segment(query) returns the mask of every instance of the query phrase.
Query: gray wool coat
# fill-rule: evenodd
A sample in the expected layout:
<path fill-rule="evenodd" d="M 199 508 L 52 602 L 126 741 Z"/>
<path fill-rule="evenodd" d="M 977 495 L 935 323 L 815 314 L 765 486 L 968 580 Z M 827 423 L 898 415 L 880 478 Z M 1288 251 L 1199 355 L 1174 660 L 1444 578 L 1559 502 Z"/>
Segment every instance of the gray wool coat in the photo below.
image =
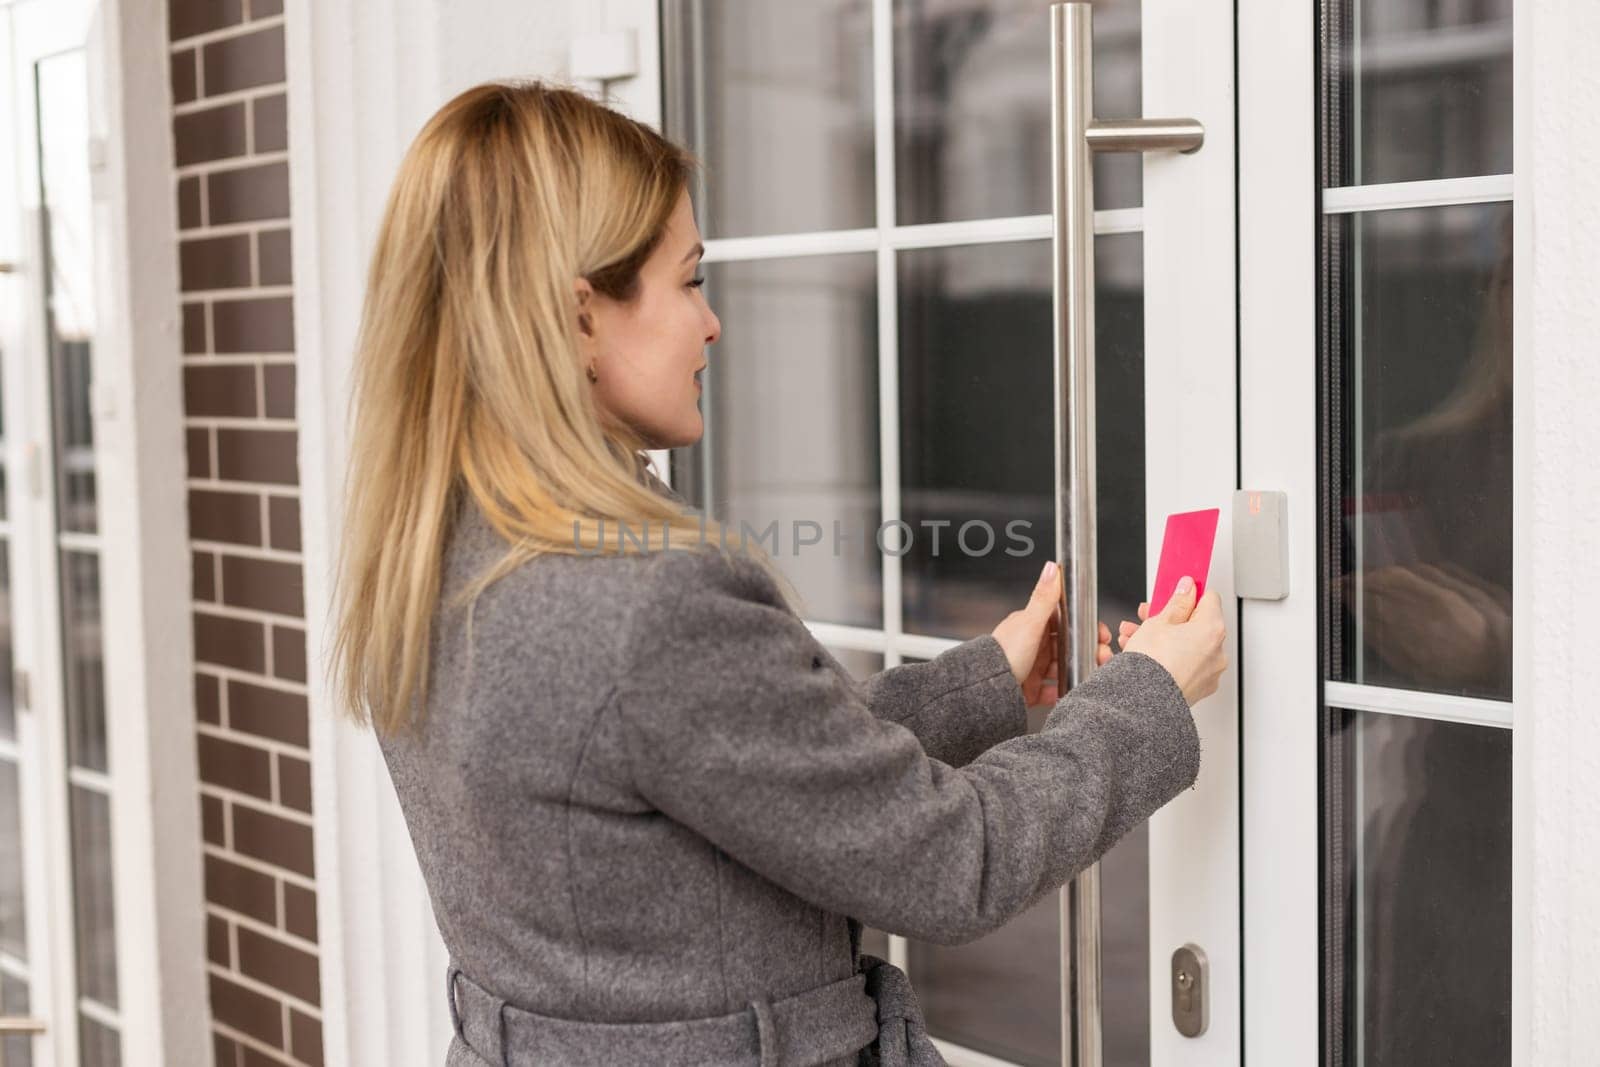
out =
<path fill-rule="evenodd" d="M 486 590 L 468 631 L 460 617 L 437 615 L 426 720 L 420 732 L 380 741 L 452 961 L 448 984 L 456 1030 L 446 1064 L 850 1065 L 939 1063 L 903 973 L 857 951 L 859 923 L 945 945 L 982 937 L 1059 887 L 1196 778 L 1200 746 L 1188 707 L 1171 676 L 1151 658 L 1124 652 L 1058 703 L 1040 732 L 1025 734 L 1025 702 L 999 642 L 984 634 L 924 663 L 899 666 L 857 681 L 823 648 L 753 561 L 678 548 L 630 557 L 540 557 Z M 503 554 L 504 545 L 470 503 L 463 509 L 445 559 L 445 596 Z"/>

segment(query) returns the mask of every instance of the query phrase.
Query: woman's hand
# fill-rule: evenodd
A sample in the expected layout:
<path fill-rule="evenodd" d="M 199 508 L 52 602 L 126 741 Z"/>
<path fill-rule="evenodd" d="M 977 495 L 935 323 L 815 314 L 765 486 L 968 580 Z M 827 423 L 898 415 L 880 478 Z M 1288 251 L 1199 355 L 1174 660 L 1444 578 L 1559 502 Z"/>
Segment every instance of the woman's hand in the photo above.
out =
<path fill-rule="evenodd" d="M 1222 614 L 1220 597 L 1213 588 L 1196 605 L 1194 581 L 1184 576 L 1164 611 L 1144 623 L 1124 644 L 1124 651 L 1135 651 L 1151 657 L 1170 672 L 1190 706 L 1215 692 L 1228 663 L 1225 651 L 1226 626 Z"/>
<path fill-rule="evenodd" d="M 1060 616 L 1061 576 L 1059 566 L 1053 561 L 1048 561 L 1025 608 L 1008 615 L 992 632 L 1006 653 L 1014 675 L 1022 688 L 1026 704 L 1031 707 L 1054 703 L 1060 699 L 1059 666 L 1057 651 Z M 1112 657 L 1111 632 L 1105 624 L 1100 623 L 1096 663 L 1103 665 Z"/>

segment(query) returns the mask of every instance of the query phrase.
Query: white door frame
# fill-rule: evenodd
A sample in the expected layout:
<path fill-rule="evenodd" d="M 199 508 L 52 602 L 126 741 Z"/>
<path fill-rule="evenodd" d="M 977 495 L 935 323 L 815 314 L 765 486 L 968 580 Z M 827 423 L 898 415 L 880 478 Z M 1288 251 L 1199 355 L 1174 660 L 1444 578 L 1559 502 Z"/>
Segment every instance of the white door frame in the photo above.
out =
<path fill-rule="evenodd" d="M 1287 492 L 1290 595 L 1284 601 L 1241 601 L 1243 895 L 1244 957 L 1244 1060 L 1253 1063 L 1316 1064 L 1319 1051 L 1320 978 L 1318 817 L 1319 659 L 1317 644 L 1317 398 L 1316 89 L 1313 71 L 1315 3 L 1238 0 L 1239 156 L 1240 479 L 1243 487 Z"/>
<path fill-rule="evenodd" d="M 189 570 L 183 485 L 182 394 L 177 348 L 176 233 L 169 154 L 147 146 L 170 144 L 164 6 L 157 0 L 110 0 L 63 10 L 61 4 L 23 0 L 0 11 L 8 26 L 27 22 L 36 45 L 24 52 L 8 39 L 7 57 L 16 62 L 0 130 L 13 164 L 0 179 L 0 203 L 8 213 L 0 257 L 18 264 L 6 280 L 6 417 L 14 653 L 17 669 L 29 675 L 32 707 L 18 710 L 23 804 L 33 1014 L 46 1019 L 51 1029 L 34 1043 L 36 1063 L 67 1065 L 78 1061 L 68 780 L 97 779 L 109 792 L 119 1005 L 116 1020 L 126 1062 L 210 1062 L 206 992 L 188 581 Z M 80 46 L 87 52 L 92 171 L 90 232 L 95 288 L 94 423 L 99 529 L 91 538 L 101 562 L 100 590 L 109 777 L 67 768 L 48 361 L 43 302 L 31 72 L 33 57 Z"/>
<path fill-rule="evenodd" d="M 1202 748 L 1199 781 L 1150 819 L 1150 895 L 1151 1061 L 1154 1066 L 1221 1067 L 1240 1063 L 1241 979 L 1239 796 L 1239 624 L 1233 592 L 1231 498 L 1237 483 L 1237 435 L 1234 13 L 1234 0 L 1147 0 L 1143 6 L 1143 110 L 1147 116 L 1192 116 L 1205 126 L 1205 145 L 1194 155 L 1148 154 L 1144 161 L 1147 574 L 1154 575 L 1167 514 L 1206 507 L 1222 509 L 1208 586 L 1220 592 L 1229 628 L 1229 667 L 1216 694 L 1193 708 Z M 1210 1028 L 1198 1038 L 1184 1038 L 1173 1025 L 1170 977 L 1172 952 L 1191 941 L 1204 950 L 1209 962 Z"/>

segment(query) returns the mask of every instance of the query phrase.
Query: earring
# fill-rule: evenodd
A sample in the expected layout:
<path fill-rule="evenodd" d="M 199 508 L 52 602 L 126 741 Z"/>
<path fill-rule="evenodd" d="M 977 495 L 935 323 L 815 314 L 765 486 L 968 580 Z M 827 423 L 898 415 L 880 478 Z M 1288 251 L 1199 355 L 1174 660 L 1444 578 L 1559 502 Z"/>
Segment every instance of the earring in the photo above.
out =
<path fill-rule="evenodd" d="M 591 383 L 598 383 L 598 376 L 597 372 L 591 363 L 586 370 L 587 377 Z"/>

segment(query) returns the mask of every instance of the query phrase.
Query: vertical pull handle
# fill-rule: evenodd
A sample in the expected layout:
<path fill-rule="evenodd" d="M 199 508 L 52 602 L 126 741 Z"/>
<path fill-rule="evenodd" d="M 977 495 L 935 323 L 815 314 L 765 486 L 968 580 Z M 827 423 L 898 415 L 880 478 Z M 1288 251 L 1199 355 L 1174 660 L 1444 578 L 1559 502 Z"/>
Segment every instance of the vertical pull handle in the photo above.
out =
<path fill-rule="evenodd" d="M 1173 150 L 1192 153 L 1203 145 L 1204 128 L 1194 119 L 1142 119 L 1102 123 L 1093 118 L 1092 17 L 1090 3 L 1072 2 L 1051 5 L 1053 289 L 1055 311 L 1053 328 L 1056 456 L 1056 554 L 1064 575 L 1058 654 L 1067 689 L 1081 683 L 1094 670 L 1098 635 L 1095 449 L 1094 270 L 1092 157 L 1095 152 Z M 1069 969 L 1063 992 L 1065 1013 L 1072 1021 L 1069 1062 L 1077 1067 L 1102 1067 L 1099 872 L 1093 865 L 1074 880 L 1063 902 L 1062 928 Z"/>

